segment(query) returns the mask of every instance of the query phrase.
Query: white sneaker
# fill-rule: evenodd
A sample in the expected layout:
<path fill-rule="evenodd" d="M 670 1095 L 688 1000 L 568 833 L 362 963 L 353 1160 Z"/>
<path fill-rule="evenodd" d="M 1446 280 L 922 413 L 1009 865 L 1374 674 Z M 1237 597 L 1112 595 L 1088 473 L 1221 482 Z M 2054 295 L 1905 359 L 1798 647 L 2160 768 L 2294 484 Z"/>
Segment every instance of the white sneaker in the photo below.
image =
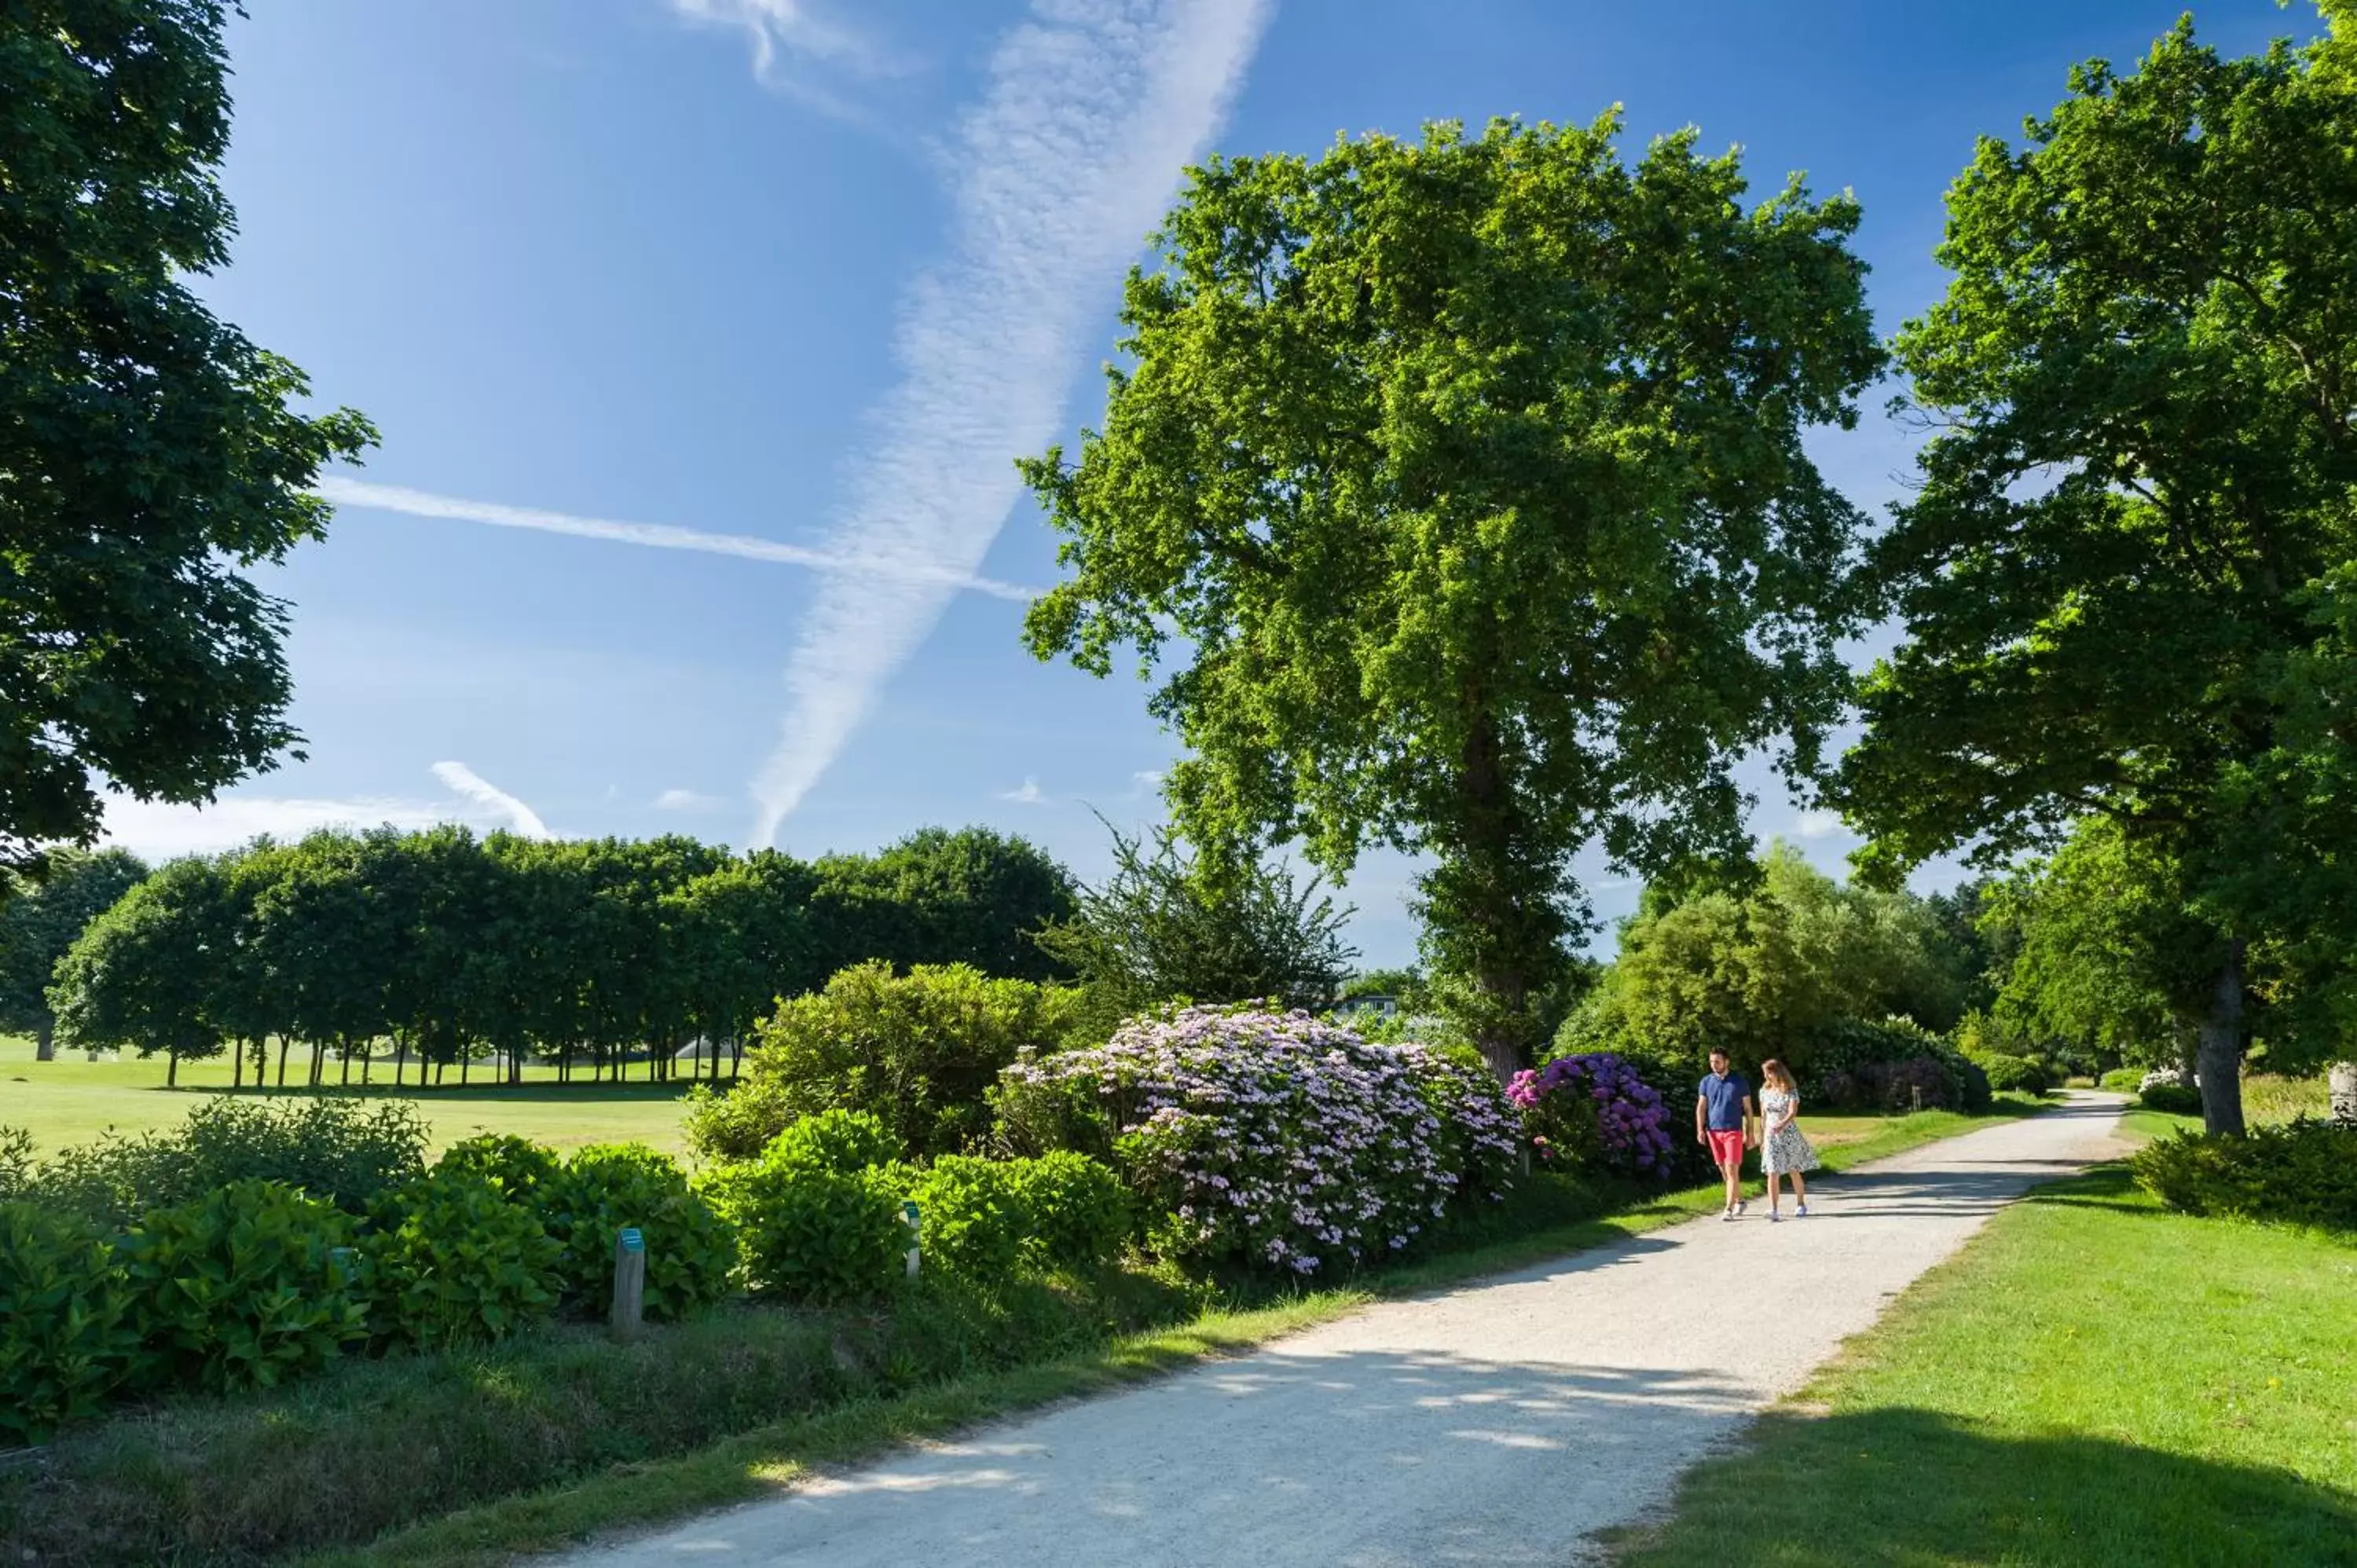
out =
<path fill-rule="evenodd" d="M 1748 1202 L 1744 1200 L 1738 1200 L 1735 1207 L 1735 1214 L 1739 1216 L 1745 1213 L 1748 1208 Z"/>
<path fill-rule="evenodd" d="M 1721 1217 L 1722 1222 L 1729 1222 L 1736 1219 L 1737 1211 L 1733 1207 L 1723 1209 Z"/>
<path fill-rule="evenodd" d="M 1778 1209 L 1771 1208 L 1769 1218 L 1773 1222 L 1781 1222 L 1783 1217 Z"/>
<path fill-rule="evenodd" d="M 1796 1206 L 1795 1214 L 1796 1218 L 1808 1216 L 1809 1211 L 1808 1207 L 1804 1202 Z"/>

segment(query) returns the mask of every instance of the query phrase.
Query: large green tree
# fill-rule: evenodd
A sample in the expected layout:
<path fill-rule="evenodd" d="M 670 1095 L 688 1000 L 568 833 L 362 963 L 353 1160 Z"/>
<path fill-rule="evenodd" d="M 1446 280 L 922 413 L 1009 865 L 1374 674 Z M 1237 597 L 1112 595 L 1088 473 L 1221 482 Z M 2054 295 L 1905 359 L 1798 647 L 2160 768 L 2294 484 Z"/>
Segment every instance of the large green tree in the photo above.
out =
<path fill-rule="evenodd" d="M 166 864 L 92 922 L 59 961 L 52 992 L 59 1037 L 70 1047 L 133 1049 L 144 1057 L 161 1052 L 167 1056 L 167 1084 L 176 1084 L 179 1062 L 220 1054 L 224 1037 L 211 1005 L 231 921 L 228 880 L 221 863 L 191 857 Z"/>
<path fill-rule="evenodd" d="M 1158 237 L 1159 263 L 1129 276 L 1104 429 L 1023 465 L 1074 575 L 1034 605 L 1026 628 L 1033 650 L 1104 674 L 1122 644 L 1175 664 L 1150 704 L 1191 748 L 1168 784 L 1178 827 L 1216 858 L 1242 862 L 1260 841 L 1302 839 L 1314 864 L 1341 873 L 1371 844 L 1428 854 L 1420 897 L 1435 967 L 1473 982 L 1473 1032 L 1501 1073 L 1519 1065 L 1534 1032 L 1530 999 L 1563 971 L 1590 917 L 1568 860 L 1596 840 L 1617 865 L 1644 868 L 1745 842 L 1731 758 L 1784 737 L 1809 762 L 1845 684 L 1833 648 L 1857 513 L 1824 484 L 1802 446 L 1807 426 L 1854 421 L 1853 401 L 1881 364 L 1849 242 L 1859 210 L 1847 196 L 1813 200 L 1797 182 L 1751 209 L 1738 156 L 1699 156 L 1691 133 L 1658 139 L 1632 167 L 1617 152 L 1618 113 L 1585 128 L 1497 123 L 1475 139 L 1438 124 L 1418 144 L 1372 134 L 1320 156 L 1220 159 L 1194 172 Z"/>
<path fill-rule="evenodd" d="M 290 686 L 281 648 L 285 611 L 241 573 L 323 532 L 329 509 L 309 491 L 322 466 L 373 443 L 371 426 L 349 409 L 313 416 L 295 410 L 307 391 L 302 373 L 211 316 L 187 282 L 223 263 L 234 219 L 216 178 L 230 131 L 221 0 L 13 0 L 0 10 L 0 861 L 34 865 L 46 841 L 92 842 L 101 822 L 100 779 L 144 798 L 197 801 L 273 760 L 298 738 L 285 718 Z"/>
<path fill-rule="evenodd" d="M 1866 738 L 1844 762 L 1838 795 L 1886 871 L 1968 843 L 1994 859 L 2050 839 L 2085 814 L 2104 815 L 2180 877 L 2184 911 L 2208 927 L 2199 1052 L 2207 1126 L 2239 1131 L 2248 959 L 2254 942 L 2319 937 L 2313 870 L 2348 863 L 2347 811 L 2313 789 L 2316 740 L 2350 745 L 2347 712 L 2305 737 L 2286 725 L 2314 695 L 2309 653 L 2339 634 L 2331 610 L 2357 543 L 2357 3 L 2325 0 L 2331 30 L 2320 43 L 2229 59 L 2201 45 L 2182 22 L 2131 72 L 2093 61 L 2072 71 L 2069 97 L 2017 147 L 1986 139 L 1948 195 L 1947 296 L 1899 335 L 1898 354 L 1932 434 L 1921 455 L 1922 484 L 1878 547 L 1875 565 L 1905 624 L 1904 642 L 1865 684 Z M 2330 936 L 2322 966 L 2346 968 L 2346 928 Z"/>
<path fill-rule="evenodd" d="M 92 852 L 68 849 L 53 854 L 41 881 L 37 883 L 0 869 L 0 1029 L 34 1032 L 37 1059 L 46 1061 L 54 1058 L 54 1015 L 47 995 L 57 962 L 92 920 L 148 875 L 148 869 L 137 857 L 119 848 Z"/>

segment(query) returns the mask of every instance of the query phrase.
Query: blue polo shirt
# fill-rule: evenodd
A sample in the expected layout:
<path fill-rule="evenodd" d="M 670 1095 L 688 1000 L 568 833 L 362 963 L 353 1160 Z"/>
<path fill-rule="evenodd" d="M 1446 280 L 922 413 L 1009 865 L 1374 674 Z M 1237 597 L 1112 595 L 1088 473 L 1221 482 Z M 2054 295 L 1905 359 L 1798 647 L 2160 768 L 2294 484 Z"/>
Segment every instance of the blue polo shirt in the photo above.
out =
<path fill-rule="evenodd" d="M 1697 1095 L 1706 1107 L 1706 1128 L 1713 1131 L 1741 1131 L 1744 1124 L 1743 1105 L 1750 1091 L 1748 1082 L 1738 1074 L 1731 1071 L 1722 1079 L 1715 1074 L 1704 1076 L 1698 1086 Z"/>

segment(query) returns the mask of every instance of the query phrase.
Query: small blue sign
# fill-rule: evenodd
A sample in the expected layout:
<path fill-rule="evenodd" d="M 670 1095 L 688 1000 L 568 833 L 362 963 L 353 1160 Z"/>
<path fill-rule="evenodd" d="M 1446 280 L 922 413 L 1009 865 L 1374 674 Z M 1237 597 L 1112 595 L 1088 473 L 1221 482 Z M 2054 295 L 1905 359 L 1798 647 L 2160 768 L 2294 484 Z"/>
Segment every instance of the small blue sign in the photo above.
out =
<path fill-rule="evenodd" d="M 918 1204 L 911 1199 L 903 1203 L 903 1214 L 906 1223 L 913 1227 L 920 1223 L 920 1211 Z"/>
<path fill-rule="evenodd" d="M 619 1239 L 620 1249 L 629 1251 L 641 1251 L 645 1249 L 640 1230 L 635 1228 L 627 1228 L 620 1230 Z"/>

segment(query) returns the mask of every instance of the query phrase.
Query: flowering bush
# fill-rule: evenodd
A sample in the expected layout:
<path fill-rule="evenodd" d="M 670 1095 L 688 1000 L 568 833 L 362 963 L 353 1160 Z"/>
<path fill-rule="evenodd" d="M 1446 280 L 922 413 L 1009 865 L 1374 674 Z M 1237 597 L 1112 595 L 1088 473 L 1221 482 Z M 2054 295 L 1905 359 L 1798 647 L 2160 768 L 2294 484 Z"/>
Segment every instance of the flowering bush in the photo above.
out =
<path fill-rule="evenodd" d="M 1668 1179 L 1674 1169 L 1674 1144 L 1669 1128 L 1670 1115 L 1661 1095 L 1616 1053 L 1596 1052 L 1558 1057 L 1540 1069 L 1517 1073 L 1507 1088 L 1508 1099 L 1523 1109 L 1534 1149 L 1545 1159 L 1574 1166 L 1592 1165 L 1624 1173 Z"/>
<path fill-rule="evenodd" d="M 1128 1023 L 1103 1047 L 1018 1061 L 1005 1070 L 996 1097 L 1005 1137 L 1020 1147 L 1071 1148 L 1111 1158 L 1152 1219 L 1147 1242 L 1164 1254 L 1308 1274 L 1403 1251 L 1448 1213 L 1451 1203 L 1501 1197 L 1505 1173 L 1520 1153 L 1512 1109 L 1479 1071 L 1418 1045 L 1377 1045 L 1306 1015 L 1198 1007 Z"/>
<path fill-rule="evenodd" d="M 2175 1114 L 2199 1114 L 2202 1111 L 2198 1075 L 2189 1074 L 2177 1068 L 2163 1068 L 2146 1072 L 2138 1088 L 2138 1101 L 2145 1108 Z"/>

